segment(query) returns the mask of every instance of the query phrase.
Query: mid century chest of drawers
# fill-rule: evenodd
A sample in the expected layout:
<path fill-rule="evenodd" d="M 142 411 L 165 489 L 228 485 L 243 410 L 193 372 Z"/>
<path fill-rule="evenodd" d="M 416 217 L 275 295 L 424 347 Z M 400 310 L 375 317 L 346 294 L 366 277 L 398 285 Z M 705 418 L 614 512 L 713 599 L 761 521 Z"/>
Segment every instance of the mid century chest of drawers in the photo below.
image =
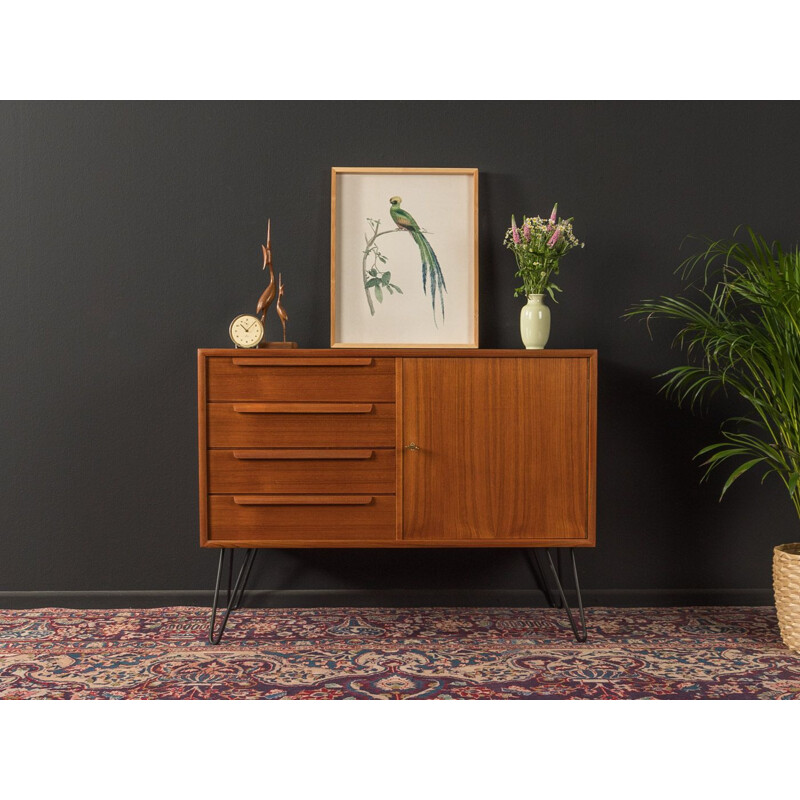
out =
<path fill-rule="evenodd" d="M 592 547 L 595 542 L 596 350 L 285 350 L 281 351 L 206 349 L 198 351 L 200 545 L 215 548 L 387 547 Z"/>

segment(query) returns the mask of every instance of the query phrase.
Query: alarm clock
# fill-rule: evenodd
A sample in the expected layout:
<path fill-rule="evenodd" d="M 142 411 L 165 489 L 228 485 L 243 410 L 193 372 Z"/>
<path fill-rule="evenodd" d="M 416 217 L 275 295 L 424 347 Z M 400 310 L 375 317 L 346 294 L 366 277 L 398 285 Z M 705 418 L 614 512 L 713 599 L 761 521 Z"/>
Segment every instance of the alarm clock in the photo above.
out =
<path fill-rule="evenodd" d="M 253 348 L 258 346 L 264 335 L 264 328 L 261 322 L 257 317 L 250 314 L 241 314 L 232 320 L 229 329 L 229 335 L 235 346 L 242 348 Z"/>

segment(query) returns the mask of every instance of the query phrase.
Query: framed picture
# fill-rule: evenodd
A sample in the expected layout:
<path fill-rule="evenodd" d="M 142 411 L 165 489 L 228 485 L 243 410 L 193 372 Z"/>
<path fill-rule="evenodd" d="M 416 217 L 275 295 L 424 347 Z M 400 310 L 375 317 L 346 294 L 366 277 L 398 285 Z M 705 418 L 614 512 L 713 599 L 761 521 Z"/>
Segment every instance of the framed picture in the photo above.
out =
<path fill-rule="evenodd" d="M 449 168 L 332 168 L 331 204 L 331 347 L 478 347 L 478 170 Z"/>

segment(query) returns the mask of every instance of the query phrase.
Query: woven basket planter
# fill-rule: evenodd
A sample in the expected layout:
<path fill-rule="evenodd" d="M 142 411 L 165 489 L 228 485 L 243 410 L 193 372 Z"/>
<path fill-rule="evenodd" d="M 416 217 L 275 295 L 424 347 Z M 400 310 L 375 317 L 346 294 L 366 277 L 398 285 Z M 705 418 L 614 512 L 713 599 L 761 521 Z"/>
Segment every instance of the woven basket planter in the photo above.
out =
<path fill-rule="evenodd" d="M 773 567 L 773 580 L 777 615 L 781 634 L 783 641 L 791 650 L 800 651 L 800 542 L 780 545 L 774 548 Z"/>

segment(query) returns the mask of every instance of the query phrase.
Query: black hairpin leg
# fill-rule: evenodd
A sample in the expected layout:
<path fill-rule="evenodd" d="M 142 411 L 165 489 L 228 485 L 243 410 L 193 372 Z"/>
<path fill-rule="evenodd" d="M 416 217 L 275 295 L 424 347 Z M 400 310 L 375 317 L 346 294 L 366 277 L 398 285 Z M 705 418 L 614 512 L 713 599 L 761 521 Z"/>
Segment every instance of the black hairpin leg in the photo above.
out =
<path fill-rule="evenodd" d="M 535 580 L 544 593 L 548 604 L 552 608 L 559 608 L 563 607 L 559 597 L 558 601 L 554 599 L 544 573 L 535 548 L 528 548 L 526 552 Z"/>
<path fill-rule="evenodd" d="M 231 611 L 240 607 L 244 592 L 256 554 L 256 549 L 247 549 L 242 563 L 237 575 L 235 583 L 233 581 L 233 567 L 235 548 L 224 548 L 220 551 L 214 595 L 211 613 L 208 640 L 210 644 L 218 644 L 221 640 Z M 215 629 L 222 575 L 226 554 L 228 555 L 227 600 L 227 606 L 217 631 Z"/>
<path fill-rule="evenodd" d="M 560 579 L 549 548 L 548 547 L 547 553 L 551 571 L 556 583 L 563 607 L 565 609 L 576 641 L 582 643 L 587 641 L 587 631 L 584 611 L 577 571 L 574 548 L 570 548 L 573 574 L 580 616 L 580 623 L 581 629 L 579 631 L 575 623 L 572 612 L 567 601 Z"/>

